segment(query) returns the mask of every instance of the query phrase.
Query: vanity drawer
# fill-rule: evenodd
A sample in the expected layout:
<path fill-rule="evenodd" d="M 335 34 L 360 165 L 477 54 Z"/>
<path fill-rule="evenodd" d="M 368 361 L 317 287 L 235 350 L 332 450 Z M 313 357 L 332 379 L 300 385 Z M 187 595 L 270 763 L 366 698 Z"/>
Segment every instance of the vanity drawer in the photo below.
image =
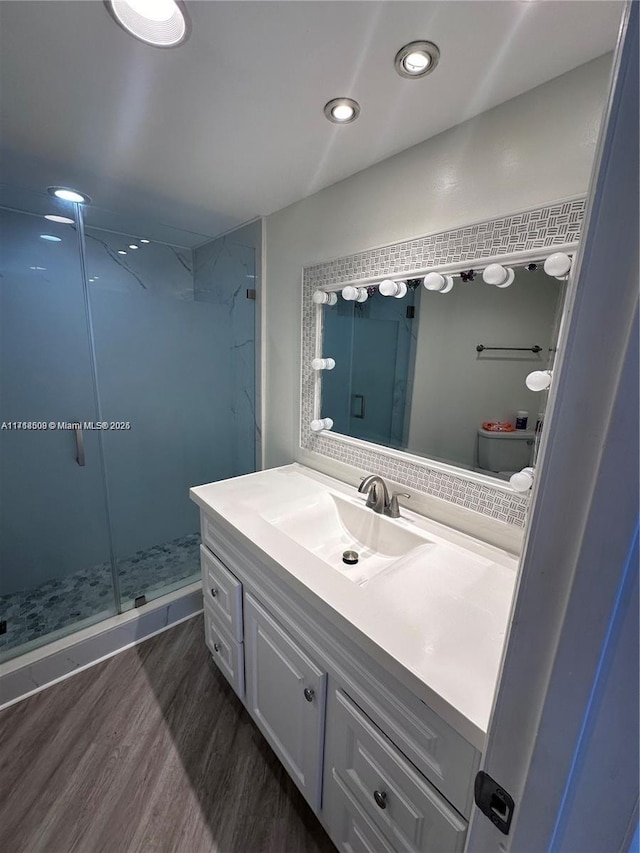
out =
<path fill-rule="evenodd" d="M 394 849 L 379 832 L 350 794 L 334 772 L 325 787 L 323 795 L 323 805 L 326 827 L 336 847 L 344 853 L 395 853 Z"/>
<path fill-rule="evenodd" d="M 413 766 L 388 739 L 340 689 L 332 691 L 327 712 L 328 720 L 325 762 L 327 784 L 332 784 L 331 775 L 336 776 L 395 850 L 410 853 L 432 853 L 445 850 L 449 853 L 463 850 L 467 824 L 459 814 Z"/>
<path fill-rule="evenodd" d="M 242 611 L 242 584 L 209 549 L 200 545 L 203 589 L 203 594 L 205 602 L 217 616 L 219 622 L 230 634 L 234 639 L 240 642 L 243 638 Z"/>
<path fill-rule="evenodd" d="M 244 645 L 235 641 L 220 624 L 216 616 L 209 605 L 205 603 L 204 611 L 205 631 L 205 641 L 212 655 L 214 661 L 220 670 L 227 679 L 239 697 L 243 700 L 245 691 L 244 668 Z"/>

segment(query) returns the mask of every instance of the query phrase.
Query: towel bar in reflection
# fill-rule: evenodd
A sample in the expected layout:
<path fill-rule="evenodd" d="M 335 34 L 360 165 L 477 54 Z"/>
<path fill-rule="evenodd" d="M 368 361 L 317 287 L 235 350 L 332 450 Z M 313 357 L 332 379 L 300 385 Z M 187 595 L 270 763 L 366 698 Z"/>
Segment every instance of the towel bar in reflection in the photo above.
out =
<path fill-rule="evenodd" d="M 476 347 L 476 351 L 480 353 L 486 350 L 511 351 L 529 351 L 534 353 L 538 353 L 542 351 L 542 347 L 536 345 L 529 347 L 492 347 L 479 344 Z"/>

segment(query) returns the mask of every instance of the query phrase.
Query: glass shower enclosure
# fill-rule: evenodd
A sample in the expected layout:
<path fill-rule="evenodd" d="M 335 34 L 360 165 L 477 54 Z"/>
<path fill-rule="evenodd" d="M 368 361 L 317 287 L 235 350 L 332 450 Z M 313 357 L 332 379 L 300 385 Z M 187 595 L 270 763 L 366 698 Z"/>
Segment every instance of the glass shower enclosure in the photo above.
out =
<path fill-rule="evenodd" d="M 259 224 L 216 240 L 151 223 L 127 223 L 105 211 L 4 188 L 0 202 L 0 660 L 4 660 L 194 582 L 199 576 L 198 511 L 188 498 L 189 486 L 254 471 L 256 466 L 255 372 L 255 300 L 256 258 Z"/>

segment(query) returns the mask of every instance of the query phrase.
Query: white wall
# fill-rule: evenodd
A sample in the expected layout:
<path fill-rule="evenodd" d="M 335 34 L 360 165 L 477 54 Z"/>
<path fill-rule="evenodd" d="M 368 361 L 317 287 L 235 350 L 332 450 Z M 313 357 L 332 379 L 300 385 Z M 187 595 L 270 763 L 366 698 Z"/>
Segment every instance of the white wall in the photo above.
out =
<path fill-rule="evenodd" d="M 611 58 L 607 54 L 498 107 L 273 214 L 266 218 L 265 333 L 266 380 L 265 385 L 265 463 L 267 467 L 288 463 L 298 456 L 297 419 L 299 403 L 299 377 L 301 269 L 306 265 L 538 205 L 586 192 L 607 89 Z"/>

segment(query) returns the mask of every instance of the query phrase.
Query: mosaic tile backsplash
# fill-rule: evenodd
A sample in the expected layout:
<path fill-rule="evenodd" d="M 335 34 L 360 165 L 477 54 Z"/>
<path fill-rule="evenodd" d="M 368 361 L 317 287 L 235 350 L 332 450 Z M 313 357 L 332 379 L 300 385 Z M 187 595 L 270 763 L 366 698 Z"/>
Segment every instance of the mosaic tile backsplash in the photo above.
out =
<path fill-rule="evenodd" d="M 467 477 L 434 469 L 427 461 L 402 460 L 387 452 L 383 446 L 354 444 L 328 432 L 317 434 L 310 430 L 309 423 L 313 419 L 317 389 L 317 375 L 311 368 L 311 361 L 316 355 L 318 332 L 316 322 L 322 309 L 314 304 L 311 297 L 316 289 L 379 276 L 398 276 L 420 269 L 467 261 L 476 261 L 517 252 L 549 248 L 579 241 L 586 203 L 585 197 L 579 197 L 499 218 L 367 251 L 308 267 L 303 270 L 300 447 L 366 471 L 374 471 L 396 482 L 513 525 L 524 527 L 530 498 L 498 487 L 477 483 Z"/>

